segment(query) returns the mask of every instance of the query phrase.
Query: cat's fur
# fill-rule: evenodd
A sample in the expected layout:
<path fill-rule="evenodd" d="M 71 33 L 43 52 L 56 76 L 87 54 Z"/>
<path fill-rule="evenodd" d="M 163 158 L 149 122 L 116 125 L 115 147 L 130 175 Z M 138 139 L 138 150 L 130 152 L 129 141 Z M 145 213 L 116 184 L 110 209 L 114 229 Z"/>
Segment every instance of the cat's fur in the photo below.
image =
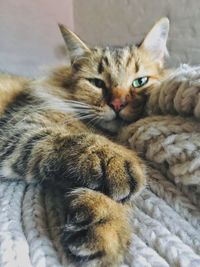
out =
<path fill-rule="evenodd" d="M 65 194 L 66 222 L 63 238 L 63 243 L 67 251 L 78 259 L 93 260 L 94 266 L 118 266 L 123 260 L 130 243 L 130 229 L 128 219 L 128 208 L 126 203 L 145 186 L 145 166 L 136 153 L 117 143 L 114 139 L 120 129 L 134 121 L 142 115 L 145 102 L 144 89 L 149 89 L 164 77 L 163 58 L 166 53 L 166 43 L 169 25 L 168 19 L 164 18 L 155 25 L 139 47 L 131 46 L 120 48 L 89 48 L 74 34 L 60 25 L 61 31 L 65 40 L 71 56 L 71 65 L 60 67 L 52 71 L 48 77 L 38 81 L 30 81 L 22 78 L 5 75 L 0 75 L 0 175 L 5 178 L 24 179 L 29 183 L 45 181 L 50 181 L 56 186 L 61 186 Z M 149 82 L 137 92 L 132 86 L 133 79 L 144 76 L 149 76 Z M 104 80 L 103 89 L 95 85 L 98 81 L 93 78 Z"/>

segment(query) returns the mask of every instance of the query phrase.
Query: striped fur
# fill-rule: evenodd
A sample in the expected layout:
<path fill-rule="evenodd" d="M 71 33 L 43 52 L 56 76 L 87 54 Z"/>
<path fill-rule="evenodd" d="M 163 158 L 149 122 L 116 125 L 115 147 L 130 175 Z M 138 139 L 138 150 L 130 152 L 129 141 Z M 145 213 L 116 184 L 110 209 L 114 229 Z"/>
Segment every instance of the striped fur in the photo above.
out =
<path fill-rule="evenodd" d="M 134 151 L 130 150 L 114 141 L 114 135 L 125 125 L 129 124 L 142 115 L 146 97 L 144 93 L 165 76 L 161 61 L 153 60 L 151 54 L 142 47 L 129 46 L 122 48 L 98 48 L 88 49 L 78 37 L 61 26 L 66 42 L 70 42 L 71 50 L 75 49 L 76 54 L 72 56 L 72 65 L 60 67 L 52 71 L 48 77 L 37 81 L 32 81 L 17 77 L 0 76 L 0 174 L 3 179 L 24 179 L 29 183 L 48 181 L 62 188 L 66 203 L 66 223 L 62 240 L 67 252 L 77 259 L 96 262 L 96 266 L 118 266 L 123 260 L 130 242 L 130 232 L 128 220 L 128 209 L 125 203 L 137 194 L 143 187 L 145 183 L 145 166 Z M 139 76 L 149 76 L 149 82 L 141 91 L 133 92 L 132 81 Z M 117 113 L 110 104 L 116 99 L 126 99 L 126 105 Z M 94 79 L 101 79 L 102 88 L 97 87 Z M 72 49 L 73 42 L 77 43 Z"/>

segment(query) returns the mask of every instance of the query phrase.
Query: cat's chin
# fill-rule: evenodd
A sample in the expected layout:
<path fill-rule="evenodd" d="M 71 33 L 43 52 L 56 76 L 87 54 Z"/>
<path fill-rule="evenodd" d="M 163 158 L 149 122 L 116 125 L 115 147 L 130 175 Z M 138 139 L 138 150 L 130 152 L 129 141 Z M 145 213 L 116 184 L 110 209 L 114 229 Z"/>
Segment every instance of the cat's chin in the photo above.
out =
<path fill-rule="evenodd" d="M 102 121 L 97 125 L 103 130 L 105 130 L 111 133 L 117 133 L 121 127 L 125 124 L 125 122 L 119 119 L 115 119 L 117 120 L 106 121 Z"/>

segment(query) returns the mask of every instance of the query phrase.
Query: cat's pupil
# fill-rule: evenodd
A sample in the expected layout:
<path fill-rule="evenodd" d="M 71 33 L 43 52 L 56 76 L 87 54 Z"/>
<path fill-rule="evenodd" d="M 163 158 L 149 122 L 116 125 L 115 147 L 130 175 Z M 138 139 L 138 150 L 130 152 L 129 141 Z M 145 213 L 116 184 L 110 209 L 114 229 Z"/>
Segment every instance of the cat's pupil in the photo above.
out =
<path fill-rule="evenodd" d="M 141 87 L 147 83 L 149 79 L 148 77 L 141 77 L 139 78 L 134 80 L 133 83 L 133 87 L 137 88 Z"/>
<path fill-rule="evenodd" d="M 96 78 L 90 78 L 92 79 L 88 79 L 90 83 L 91 83 L 97 87 L 100 88 L 104 89 L 106 86 L 104 81 L 100 79 Z"/>
<path fill-rule="evenodd" d="M 138 84 L 141 85 L 142 85 L 143 81 L 143 79 L 141 78 L 138 79 Z"/>

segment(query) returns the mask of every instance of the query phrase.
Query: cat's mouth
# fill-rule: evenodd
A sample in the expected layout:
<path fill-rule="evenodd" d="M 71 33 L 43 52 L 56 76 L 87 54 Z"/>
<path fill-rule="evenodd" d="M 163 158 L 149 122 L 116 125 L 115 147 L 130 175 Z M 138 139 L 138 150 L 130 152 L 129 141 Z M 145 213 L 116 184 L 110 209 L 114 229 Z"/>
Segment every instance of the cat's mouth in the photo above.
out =
<path fill-rule="evenodd" d="M 97 126 L 104 130 L 108 131 L 112 133 L 114 133 L 118 132 L 120 128 L 130 123 L 130 121 L 123 118 L 123 114 L 122 116 L 121 112 L 116 112 L 112 110 L 110 110 L 110 112 L 106 114 L 102 118 L 101 120 L 97 121 L 96 127 Z"/>
<path fill-rule="evenodd" d="M 96 106 L 89 104 L 72 100 L 67 100 L 66 102 L 68 105 L 68 110 L 71 111 L 76 114 L 76 116 L 78 119 L 86 121 L 89 125 L 93 125 L 94 126 L 110 132 L 115 133 L 119 131 L 119 129 L 125 125 L 129 124 L 133 121 L 132 118 L 133 115 L 131 113 L 128 106 L 127 106 L 122 109 L 118 111 L 114 110 L 113 108 L 108 105 L 104 105 L 103 107 L 99 106 Z"/>
<path fill-rule="evenodd" d="M 134 122 L 139 119 L 142 115 L 144 111 L 144 109 L 142 105 L 139 107 L 135 108 L 132 106 L 127 106 L 119 111 L 117 111 L 117 112 L 112 109 L 107 109 L 107 110 L 101 120 L 97 121 L 99 127 L 105 130 L 113 133 L 117 133 L 120 129 L 121 128 Z"/>

